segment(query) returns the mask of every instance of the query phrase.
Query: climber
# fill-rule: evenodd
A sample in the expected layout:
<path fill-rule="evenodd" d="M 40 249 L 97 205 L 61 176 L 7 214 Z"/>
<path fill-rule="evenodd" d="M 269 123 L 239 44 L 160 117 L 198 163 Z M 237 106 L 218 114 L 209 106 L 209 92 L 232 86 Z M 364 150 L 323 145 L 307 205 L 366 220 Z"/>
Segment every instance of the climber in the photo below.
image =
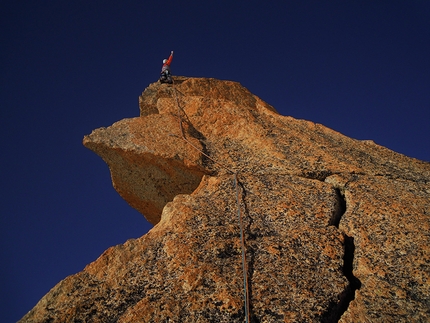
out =
<path fill-rule="evenodd" d="M 161 83 L 167 83 L 171 84 L 173 83 L 172 78 L 170 71 L 170 65 L 172 61 L 173 55 L 173 51 L 171 51 L 171 53 L 168 59 L 164 59 L 160 77 L 160 79 L 159 79 Z"/>

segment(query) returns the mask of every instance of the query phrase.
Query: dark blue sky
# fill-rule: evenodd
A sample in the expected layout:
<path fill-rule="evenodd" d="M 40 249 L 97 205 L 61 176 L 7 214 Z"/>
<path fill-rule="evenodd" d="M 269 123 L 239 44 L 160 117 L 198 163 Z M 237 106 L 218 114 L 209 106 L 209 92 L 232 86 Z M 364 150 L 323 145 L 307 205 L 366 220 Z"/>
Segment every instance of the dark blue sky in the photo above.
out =
<path fill-rule="evenodd" d="M 157 80 L 162 61 L 172 50 L 176 51 L 171 70 L 176 75 L 220 78 L 239 82 L 283 114 L 320 123 L 355 139 L 370 139 L 397 152 L 423 160 L 430 161 L 430 2 L 426 0 L 394 1 L 230 1 L 74 1 L 3 1 L 0 5 L 0 83 L 1 192 L 0 311 L 3 322 L 14 322 L 23 316 L 52 287 L 67 276 L 81 270 L 109 247 L 143 235 L 150 227 L 143 217 L 118 196 L 112 187 L 108 168 L 100 158 L 82 146 L 82 137 L 96 128 L 109 125 L 121 119 L 138 116 L 138 96 L 151 83 Z"/>

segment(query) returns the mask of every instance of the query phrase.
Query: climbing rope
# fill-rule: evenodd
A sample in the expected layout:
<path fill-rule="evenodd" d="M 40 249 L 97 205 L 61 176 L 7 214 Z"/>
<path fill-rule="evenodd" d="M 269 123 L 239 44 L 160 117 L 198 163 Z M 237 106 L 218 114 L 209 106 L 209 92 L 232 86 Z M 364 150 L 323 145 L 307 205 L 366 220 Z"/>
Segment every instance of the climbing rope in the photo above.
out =
<path fill-rule="evenodd" d="M 234 180 L 236 192 L 237 210 L 239 224 L 240 230 L 240 234 L 242 254 L 242 265 L 243 273 L 244 295 L 245 317 L 247 323 L 249 322 L 249 299 L 248 278 L 247 273 L 248 271 L 246 257 L 245 246 L 245 242 L 242 217 L 240 212 L 240 208 L 239 187 L 238 186 L 237 171 L 234 175 Z"/>
<path fill-rule="evenodd" d="M 179 126 L 181 131 L 181 135 L 182 139 L 188 143 L 190 145 L 196 150 L 206 157 L 211 160 L 216 164 L 217 164 L 228 171 L 233 174 L 237 173 L 226 166 L 219 162 L 215 160 L 205 153 L 199 148 L 197 147 L 190 141 L 186 138 L 184 130 L 182 124 L 181 110 L 177 96 L 176 89 L 174 86 L 174 82 L 173 84 L 173 88 L 176 101 L 178 109 L 178 116 Z"/>
<path fill-rule="evenodd" d="M 182 125 L 181 109 L 178 98 L 177 93 L 174 82 L 172 82 L 173 90 L 176 102 L 178 109 L 178 114 L 179 126 L 181 133 L 182 139 L 199 152 L 206 157 L 229 172 L 234 175 L 234 182 L 236 194 L 237 211 L 238 219 L 240 230 L 240 237 L 242 260 L 243 279 L 244 293 L 244 297 L 245 319 L 246 323 L 249 323 L 249 318 L 250 314 L 249 309 L 249 297 L 248 278 L 247 271 L 248 273 L 246 257 L 245 241 L 241 211 L 240 200 L 240 193 L 238 181 L 238 172 L 232 170 L 218 161 L 215 160 L 205 153 L 199 148 L 195 146 L 192 142 L 187 139 Z"/>

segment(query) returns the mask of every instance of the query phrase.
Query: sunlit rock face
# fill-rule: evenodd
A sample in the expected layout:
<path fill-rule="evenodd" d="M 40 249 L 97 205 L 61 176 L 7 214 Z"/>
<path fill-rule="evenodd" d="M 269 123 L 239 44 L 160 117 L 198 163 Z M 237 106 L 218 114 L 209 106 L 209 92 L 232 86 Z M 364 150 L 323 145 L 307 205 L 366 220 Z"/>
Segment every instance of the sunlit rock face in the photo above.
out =
<path fill-rule="evenodd" d="M 430 315 L 430 164 L 401 155 L 370 141 L 359 141 L 312 122 L 279 115 L 275 109 L 235 82 L 212 79 L 176 77 L 173 85 L 153 83 L 139 97 L 140 117 L 122 120 L 109 127 L 95 130 L 84 138 L 84 145 L 99 155 L 109 166 L 114 187 L 127 202 L 143 214 L 155 227 L 142 237 L 110 248 L 81 272 L 66 278 L 53 288 L 20 322 L 245 322 L 241 242 L 238 214 L 242 217 L 246 251 L 250 322 L 429 322 Z"/>

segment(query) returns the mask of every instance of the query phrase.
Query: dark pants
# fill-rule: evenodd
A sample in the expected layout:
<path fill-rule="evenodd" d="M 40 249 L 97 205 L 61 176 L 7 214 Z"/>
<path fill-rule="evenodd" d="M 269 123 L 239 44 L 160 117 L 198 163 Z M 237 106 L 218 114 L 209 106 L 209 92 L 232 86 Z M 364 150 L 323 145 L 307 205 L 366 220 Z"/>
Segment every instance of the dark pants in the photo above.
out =
<path fill-rule="evenodd" d="M 161 83 L 167 83 L 171 84 L 173 83 L 172 78 L 170 73 L 166 72 L 162 73 L 161 72 L 160 78 L 161 79 L 159 79 Z"/>

